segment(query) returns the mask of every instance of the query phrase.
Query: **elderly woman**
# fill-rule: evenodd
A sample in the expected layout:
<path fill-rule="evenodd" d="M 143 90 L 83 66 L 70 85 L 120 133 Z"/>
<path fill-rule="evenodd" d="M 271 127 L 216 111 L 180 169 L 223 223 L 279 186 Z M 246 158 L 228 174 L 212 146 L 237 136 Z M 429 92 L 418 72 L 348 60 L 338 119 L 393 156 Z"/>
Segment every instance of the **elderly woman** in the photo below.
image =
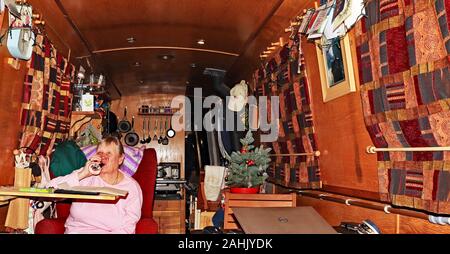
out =
<path fill-rule="evenodd" d="M 138 183 L 131 177 L 122 173 L 119 169 L 125 158 L 122 144 L 116 137 L 107 137 L 98 145 L 97 154 L 87 161 L 84 167 L 74 171 L 71 174 L 53 179 L 49 184 L 55 188 L 59 184 L 66 183 L 70 186 L 86 186 L 111 187 L 128 191 L 128 195 L 124 198 L 120 199 L 116 202 L 102 202 L 96 201 L 74 202 L 72 203 L 69 216 L 65 223 L 66 233 L 135 233 L 136 224 L 140 218 L 143 197 L 141 189 Z M 102 166 L 99 169 L 98 165 Z"/>

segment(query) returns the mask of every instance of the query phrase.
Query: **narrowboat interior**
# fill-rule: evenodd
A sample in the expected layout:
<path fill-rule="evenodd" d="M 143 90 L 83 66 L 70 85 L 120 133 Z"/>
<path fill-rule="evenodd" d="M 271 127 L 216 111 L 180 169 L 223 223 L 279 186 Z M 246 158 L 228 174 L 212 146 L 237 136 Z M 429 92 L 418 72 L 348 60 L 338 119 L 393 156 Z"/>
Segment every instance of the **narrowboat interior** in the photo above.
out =
<path fill-rule="evenodd" d="M 449 234 L 450 227 L 450 0 L 321 0 L 230 0 L 216 1 L 194 0 L 0 0 L 0 116 L 6 121 L 0 122 L 0 233 L 44 234 L 87 233 L 193 234 Z"/>

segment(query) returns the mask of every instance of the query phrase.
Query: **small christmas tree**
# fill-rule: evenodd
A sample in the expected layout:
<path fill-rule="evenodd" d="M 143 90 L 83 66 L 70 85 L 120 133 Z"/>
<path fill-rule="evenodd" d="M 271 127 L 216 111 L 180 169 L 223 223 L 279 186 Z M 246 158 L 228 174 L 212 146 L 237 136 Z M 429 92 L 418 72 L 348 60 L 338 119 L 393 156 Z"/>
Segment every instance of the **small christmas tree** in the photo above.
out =
<path fill-rule="evenodd" d="M 240 140 L 242 146 L 241 151 L 236 152 L 232 152 L 232 154 L 226 158 L 229 162 L 229 167 L 228 174 L 226 178 L 226 185 L 230 187 L 256 187 L 264 183 L 267 177 L 266 171 L 271 160 L 269 157 L 270 148 L 264 149 L 262 145 L 258 148 L 254 148 L 251 144 L 255 141 L 250 130 L 249 130 L 244 138 Z"/>

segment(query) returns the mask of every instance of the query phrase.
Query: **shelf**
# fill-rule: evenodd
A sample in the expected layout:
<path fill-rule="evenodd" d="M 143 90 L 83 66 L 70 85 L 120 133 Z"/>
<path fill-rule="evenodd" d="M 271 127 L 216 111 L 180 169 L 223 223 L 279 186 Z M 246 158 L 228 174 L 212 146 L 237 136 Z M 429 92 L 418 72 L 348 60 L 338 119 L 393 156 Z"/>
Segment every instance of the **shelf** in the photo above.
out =
<path fill-rule="evenodd" d="M 93 115 L 97 113 L 94 111 L 72 111 L 72 115 Z"/>
<path fill-rule="evenodd" d="M 71 194 L 48 193 L 34 192 L 30 192 L 18 191 L 17 188 L 11 187 L 7 188 L 0 188 L 0 203 L 5 197 L 11 199 L 17 197 L 29 197 L 50 198 L 73 199 L 79 199 L 100 200 L 115 200 L 119 197 L 114 195 L 108 194 L 91 195 Z"/>
<path fill-rule="evenodd" d="M 97 112 L 93 111 L 72 111 L 72 116 L 78 116 L 76 115 L 83 116 L 91 116 L 91 117 L 96 119 L 100 119 L 101 117 Z"/>
<path fill-rule="evenodd" d="M 104 84 L 95 84 L 97 83 L 92 84 L 88 83 L 89 84 L 77 84 L 78 86 L 83 87 L 103 87 L 106 85 Z"/>
<path fill-rule="evenodd" d="M 151 116 L 167 116 L 172 115 L 176 112 L 171 112 L 173 113 L 138 113 L 138 115 Z"/>

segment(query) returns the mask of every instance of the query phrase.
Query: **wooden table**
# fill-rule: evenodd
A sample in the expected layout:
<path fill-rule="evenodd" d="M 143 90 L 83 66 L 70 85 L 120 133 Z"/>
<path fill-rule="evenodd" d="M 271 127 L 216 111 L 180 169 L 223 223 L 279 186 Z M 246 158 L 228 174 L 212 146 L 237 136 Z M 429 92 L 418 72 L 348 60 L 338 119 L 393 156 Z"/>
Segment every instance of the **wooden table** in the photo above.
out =
<path fill-rule="evenodd" d="M 8 203 L 12 199 L 17 197 L 40 198 L 48 198 L 69 199 L 73 199 L 96 200 L 116 200 L 119 196 L 108 194 L 91 195 L 75 194 L 50 193 L 35 192 L 31 192 L 19 191 L 19 188 L 13 187 L 0 187 L 0 205 L 4 205 Z"/>

